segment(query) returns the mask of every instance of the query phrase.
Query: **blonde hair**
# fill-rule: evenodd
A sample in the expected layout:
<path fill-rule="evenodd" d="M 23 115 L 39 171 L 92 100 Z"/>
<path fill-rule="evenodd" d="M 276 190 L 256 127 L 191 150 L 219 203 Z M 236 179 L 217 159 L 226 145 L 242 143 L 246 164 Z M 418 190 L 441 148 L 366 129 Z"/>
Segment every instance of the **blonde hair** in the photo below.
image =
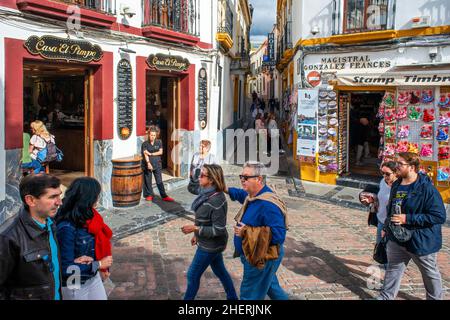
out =
<path fill-rule="evenodd" d="M 208 178 L 212 181 L 212 183 L 218 192 L 224 192 L 226 188 L 224 176 L 222 168 L 219 165 L 215 164 L 206 164 L 202 167 L 207 171 Z"/>
<path fill-rule="evenodd" d="M 35 134 L 47 140 L 51 138 L 51 136 L 43 122 L 39 120 L 34 120 L 30 125 L 30 127 L 34 130 L 34 134 Z"/>

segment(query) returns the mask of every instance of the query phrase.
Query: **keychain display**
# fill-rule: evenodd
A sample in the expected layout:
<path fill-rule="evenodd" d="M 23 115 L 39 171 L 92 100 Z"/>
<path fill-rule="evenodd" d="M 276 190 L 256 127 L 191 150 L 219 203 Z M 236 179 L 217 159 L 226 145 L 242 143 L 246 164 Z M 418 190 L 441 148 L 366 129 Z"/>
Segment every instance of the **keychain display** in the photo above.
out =
<path fill-rule="evenodd" d="M 427 123 L 436 121 L 435 120 L 435 112 L 434 108 L 425 108 L 423 112 L 423 121 Z"/>
<path fill-rule="evenodd" d="M 410 100 L 410 93 L 407 91 L 400 91 L 398 95 L 397 101 L 399 105 L 401 105 L 408 104 Z"/>
<path fill-rule="evenodd" d="M 415 121 L 419 121 L 421 117 L 421 109 L 420 107 L 410 106 L 408 109 L 408 116 L 409 120 Z"/>
<path fill-rule="evenodd" d="M 450 154 L 449 156 L 450 148 L 449 146 L 440 146 L 438 150 L 438 156 L 439 160 L 446 160 L 450 159 Z"/>
<path fill-rule="evenodd" d="M 436 140 L 441 141 L 439 142 L 448 141 L 449 135 L 449 128 L 447 127 L 439 127 L 437 130 Z"/>
<path fill-rule="evenodd" d="M 431 125 L 423 125 L 421 128 L 420 137 L 423 139 L 432 139 L 433 135 L 433 126 Z"/>
<path fill-rule="evenodd" d="M 409 103 L 413 105 L 420 103 L 421 99 L 420 100 L 421 92 L 419 91 L 411 91 L 410 94 L 410 99 Z"/>
<path fill-rule="evenodd" d="M 385 114 L 384 116 L 385 122 L 391 122 L 395 120 L 395 115 L 396 113 L 394 108 L 389 108 L 385 109 Z"/>
<path fill-rule="evenodd" d="M 441 113 L 439 117 L 439 125 L 442 126 L 449 126 L 450 124 L 450 112 L 443 112 L 445 113 Z"/>
<path fill-rule="evenodd" d="M 383 155 L 386 156 L 394 156 L 395 154 L 396 149 L 396 145 L 392 143 L 386 143 L 385 146 Z"/>
<path fill-rule="evenodd" d="M 395 125 L 388 125 L 385 127 L 385 131 L 384 134 L 386 139 L 391 139 L 395 137 L 396 127 Z"/>
<path fill-rule="evenodd" d="M 450 96 L 446 94 L 441 94 L 439 99 L 438 106 L 442 108 L 446 108 L 450 107 Z"/>
<path fill-rule="evenodd" d="M 438 167 L 437 172 L 437 181 L 444 182 L 446 182 L 450 180 L 450 168 L 448 167 Z"/>
<path fill-rule="evenodd" d="M 422 93 L 422 103 L 426 104 L 431 103 L 435 100 L 434 99 L 433 90 L 429 89 L 430 90 L 423 90 Z"/>
<path fill-rule="evenodd" d="M 406 118 L 407 116 L 407 107 L 405 106 L 402 106 L 398 107 L 396 112 L 395 117 L 397 120 L 401 120 Z"/>
<path fill-rule="evenodd" d="M 409 146 L 409 144 L 407 140 L 401 140 L 397 142 L 396 151 L 398 153 L 404 152 L 408 152 Z"/>
<path fill-rule="evenodd" d="M 433 156 L 433 144 L 431 143 L 423 143 L 421 146 L 420 152 L 420 156 L 428 158 Z"/>
<path fill-rule="evenodd" d="M 402 125 L 398 127 L 400 128 L 399 129 L 397 134 L 397 138 L 402 139 L 407 139 L 409 135 L 409 129 L 410 129 L 409 125 Z"/>
<path fill-rule="evenodd" d="M 408 152 L 419 154 L 419 148 L 418 143 L 416 143 L 410 142 L 408 145 Z"/>

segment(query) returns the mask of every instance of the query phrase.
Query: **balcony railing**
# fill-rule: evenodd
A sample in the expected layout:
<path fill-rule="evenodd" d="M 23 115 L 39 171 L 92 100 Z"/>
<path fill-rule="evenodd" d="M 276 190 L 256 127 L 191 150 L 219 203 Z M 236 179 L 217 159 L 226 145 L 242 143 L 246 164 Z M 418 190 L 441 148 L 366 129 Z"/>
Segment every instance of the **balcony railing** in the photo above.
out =
<path fill-rule="evenodd" d="M 233 35 L 233 13 L 230 7 L 228 0 L 220 0 L 219 3 L 219 21 L 217 29 L 218 34 L 219 33 L 228 33 L 232 39 Z"/>
<path fill-rule="evenodd" d="M 144 0 L 143 13 L 143 26 L 154 26 L 192 35 L 198 35 L 199 33 L 198 8 L 200 0 Z"/>
<path fill-rule="evenodd" d="M 335 0 L 333 1 L 332 28 L 332 35 L 345 34 L 366 32 L 388 30 L 394 29 L 395 21 L 396 0 Z M 342 1 L 344 10 L 342 15 L 340 12 L 341 5 Z"/>
<path fill-rule="evenodd" d="M 52 0 L 50 1 L 57 2 L 58 2 L 71 5 L 71 4 L 79 6 L 81 8 L 88 9 L 112 15 L 116 15 L 116 0 Z"/>

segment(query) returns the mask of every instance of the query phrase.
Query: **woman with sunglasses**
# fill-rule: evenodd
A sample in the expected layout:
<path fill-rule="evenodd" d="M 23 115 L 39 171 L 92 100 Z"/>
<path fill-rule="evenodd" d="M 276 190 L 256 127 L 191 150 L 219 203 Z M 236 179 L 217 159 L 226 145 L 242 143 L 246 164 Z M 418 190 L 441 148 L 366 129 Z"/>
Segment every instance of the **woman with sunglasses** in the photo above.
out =
<path fill-rule="evenodd" d="M 393 161 L 384 162 L 381 166 L 381 174 L 383 177 L 380 182 L 378 194 L 371 197 L 369 196 L 362 196 L 361 201 L 363 204 L 368 205 L 373 203 L 378 202 L 377 214 L 376 214 L 378 222 L 377 228 L 376 243 L 380 242 L 382 237 L 381 232 L 383 228 L 385 220 L 387 216 L 387 206 L 389 201 L 390 193 L 392 185 L 397 179 L 397 163 Z"/>
<path fill-rule="evenodd" d="M 199 179 L 200 185 L 200 192 L 192 204 L 191 208 L 195 213 L 195 224 L 191 225 L 185 225 L 181 229 L 184 234 L 195 233 L 191 240 L 191 245 L 197 245 L 196 253 L 187 273 L 187 289 L 184 298 L 186 300 L 194 300 L 198 291 L 201 277 L 205 270 L 210 266 L 214 273 L 220 280 L 226 292 L 227 300 L 237 300 L 238 298 L 231 278 L 224 265 L 222 253 L 226 248 L 228 237 L 226 226 L 227 212 L 227 202 L 224 192 L 226 187 L 222 168 L 218 165 L 214 164 L 210 165 L 206 164 L 202 167 Z"/>
<path fill-rule="evenodd" d="M 108 300 L 102 280 L 106 280 L 110 276 L 109 269 L 112 265 L 111 244 L 112 231 L 103 221 L 103 219 L 95 209 L 101 190 L 100 184 L 96 179 L 88 177 L 81 177 L 74 180 L 67 190 L 61 206 L 56 217 L 57 227 L 57 236 L 60 248 L 62 276 L 62 294 L 63 300 Z"/>

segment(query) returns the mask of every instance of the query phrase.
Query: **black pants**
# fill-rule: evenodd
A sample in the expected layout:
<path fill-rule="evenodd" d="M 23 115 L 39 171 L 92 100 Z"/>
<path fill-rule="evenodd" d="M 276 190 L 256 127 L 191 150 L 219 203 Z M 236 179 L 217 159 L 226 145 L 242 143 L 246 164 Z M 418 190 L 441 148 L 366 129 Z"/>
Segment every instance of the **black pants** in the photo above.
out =
<path fill-rule="evenodd" d="M 154 175 L 159 192 L 162 198 L 168 197 L 167 196 L 162 179 L 162 168 L 160 162 L 159 164 L 153 165 L 152 165 L 154 170 L 150 171 L 146 167 L 144 170 L 144 177 L 143 192 L 144 198 L 149 196 L 153 196 L 154 194 L 152 186 L 152 175 Z"/>

